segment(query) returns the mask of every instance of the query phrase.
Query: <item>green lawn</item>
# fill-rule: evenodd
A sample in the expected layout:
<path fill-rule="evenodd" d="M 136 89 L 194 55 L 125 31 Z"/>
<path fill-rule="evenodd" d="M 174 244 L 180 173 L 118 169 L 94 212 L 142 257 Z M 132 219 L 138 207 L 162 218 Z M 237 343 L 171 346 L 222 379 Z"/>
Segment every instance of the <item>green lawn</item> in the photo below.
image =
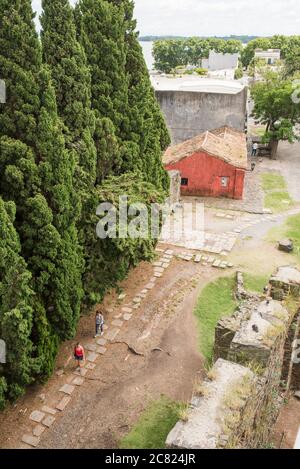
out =
<path fill-rule="evenodd" d="M 235 285 L 235 277 L 222 277 L 217 280 L 207 285 L 203 290 L 200 296 L 195 310 L 195 314 L 198 319 L 199 335 L 199 347 L 202 354 L 205 358 L 209 366 L 212 361 L 213 348 L 214 342 L 215 328 L 218 321 L 221 317 L 232 315 L 238 305 L 233 295 Z"/>
<path fill-rule="evenodd" d="M 258 293 L 262 293 L 264 288 L 268 283 L 269 281 L 270 275 L 264 275 L 266 276 L 260 275 L 260 276 L 247 273 L 243 273 L 244 279 L 244 285 L 246 289 L 247 290 L 251 292 Z"/>
<path fill-rule="evenodd" d="M 293 201 L 288 192 L 286 182 L 284 178 L 280 174 L 264 173 L 261 175 L 262 185 L 263 189 L 265 193 L 265 198 L 264 202 L 265 208 L 271 209 L 275 213 L 284 211 L 288 209 L 293 205 Z"/>
<path fill-rule="evenodd" d="M 172 401 L 163 395 L 159 400 L 152 402 L 142 415 L 130 433 L 123 438 L 120 443 L 119 448 L 124 449 L 164 449 L 167 436 L 180 418 L 180 412 L 183 408 L 183 404 Z"/>
<path fill-rule="evenodd" d="M 263 173 L 261 176 L 263 189 L 266 191 L 275 190 L 282 190 L 287 189 L 286 181 L 285 180 L 283 176 L 279 174 L 267 173 Z"/>
<path fill-rule="evenodd" d="M 266 240 L 270 242 L 278 242 L 282 238 L 290 238 L 294 243 L 294 255 L 300 260 L 300 214 L 299 214 L 288 217 L 284 224 L 279 227 L 276 227 L 270 230 L 267 236 Z"/>

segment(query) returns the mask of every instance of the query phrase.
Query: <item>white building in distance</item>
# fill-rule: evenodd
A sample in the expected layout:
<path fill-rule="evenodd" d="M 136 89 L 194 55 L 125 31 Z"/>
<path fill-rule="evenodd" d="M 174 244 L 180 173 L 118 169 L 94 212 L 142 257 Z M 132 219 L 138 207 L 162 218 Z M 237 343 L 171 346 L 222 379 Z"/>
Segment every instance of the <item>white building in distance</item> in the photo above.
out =
<path fill-rule="evenodd" d="M 255 52 L 255 58 L 265 60 L 268 65 L 275 65 L 277 61 L 281 59 L 281 53 L 280 49 L 270 49 L 266 50 L 260 49 L 256 49 Z"/>
<path fill-rule="evenodd" d="M 227 70 L 235 70 L 238 66 L 238 62 L 240 55 L 239 53 L 229 54 L 231 53 L 224 53 L 226 54 L 216 52 L 212 49 L 209 53 L 209 59 L 202 59 L 201 67 L 210 70 L 208 71 Z"/>

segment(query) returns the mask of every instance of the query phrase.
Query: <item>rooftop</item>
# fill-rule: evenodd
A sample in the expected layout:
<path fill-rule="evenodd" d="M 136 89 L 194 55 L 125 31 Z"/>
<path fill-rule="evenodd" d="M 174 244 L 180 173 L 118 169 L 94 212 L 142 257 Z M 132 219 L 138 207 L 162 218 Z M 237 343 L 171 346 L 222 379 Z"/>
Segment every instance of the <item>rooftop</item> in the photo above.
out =
<path fill-rule="evenodd" d="M 221 128 L 206 132 L 189 140 L 168 148 L 163 157 L 163 162 L 165 165 L 177 162 L 197 152 L 205 152 L 230 164 L 240 168 L 247 169 L 248 164 L 246 138 L 244 132 L 226 126 Z"/>
<path fill-rule="evenodd" d="M 202 78 L 197 76 L 188 76 L 172 78 L 170 77 L 160 75 L 151 76 L 153 86 L 156 91 L 176 91 L 191 92 L 206 93 L 229 94 L 238 94 L 244 89 L 244 85 L 235 80 Z"/>

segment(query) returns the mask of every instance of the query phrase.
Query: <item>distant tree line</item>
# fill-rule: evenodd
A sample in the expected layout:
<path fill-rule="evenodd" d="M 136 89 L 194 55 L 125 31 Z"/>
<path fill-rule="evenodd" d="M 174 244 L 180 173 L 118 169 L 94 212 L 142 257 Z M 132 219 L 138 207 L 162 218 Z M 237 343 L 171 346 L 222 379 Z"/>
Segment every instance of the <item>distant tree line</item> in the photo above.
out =
<path fill-rule="evenodd" d="M 154 41 L 153 52 L 155 62 L 154 67 L 159 71 L 169 73 L 177 67 L 190 65 L 199 66 L 202 59 L 208 58 L 210 50 L 223 53 L 240 53 L 242 66 L 247 69 L 252 63 L 254 58 L 256 49 L 261 49 L 265 50 L 272 48 L 281 50 L 281 57 L 285 62 L 287 74 L 291 74 L 300 69 L 300 36 L 290 36 L 276 35 L 272 37 L 255 38 L 250 40 L 244 48 L 243 43 L 244 41 L 234 36 L 227 38 L 185 38 Z"/>
<path fill-rule="evenodd" d="M 162 165 L 161 154 L 171 141 L 153 91 L 136 30 L 132 0 L 79 0 L 74 10 L 67 0 L 42 0 L 43 11 L 41 19 L 42 29 L 40 39 L 35 29 L 31 0 L 0 0 L 0 78 L 6 82 L 7 102 L 0 105 L 0 338 L 6 342 L 7 350 L 6 364 L 0 364 L 0 407 L 20 396 L 28 384 L 45 379 L 52 373 L 59 343 L 74 336 L 80 314 L 102 300 L 105 292 L 125 276 L 130 268 L 143 259 L 151 259 L 155 242 L 150 239 L 99 239 L 96 235 L 96 207 L 102 202 L 113 202 L 118 208 L 118 195 L 127 193 L 128 203 L 139 201 L 148 204 L 163 201 L 169 187 L 169 178 Z"/>
<path fill-rule="evenodd" d="M 191 37 L 195 37 L 198 39 L 210 39 L 212 38 L 226 40 L 232 40 L 232 39 L 241 41 L 244 45 L 245 44 L 252 40 L 257 38 L 259 36 L 253 36 L 243 35 L 239 36 L 235 35 L 225 36 L 179 36 L 170 35 L 154 36 L 148 35 L 150 36 L 140 36 L 139 40 L 143 42 L 151 42 L 159 40 L 172 40 L 183 39 L 185 40 L 193 38 Z"/>
<path fill-rule="evenodd" d="M 223 53 L 241 53 L 243 48 L 242 42 L 235 39 L 226 40 L 217 38 L 202 39 L 196 38 L 191 38 L 189 39 L 155 41 L 153 46 L 154 66 L 155 69 L 162 72 L 169 73 L 177 67 L 190 65 L 195 66 L 201 66 L 201 60 L 209 57 L 210 50 Z"/>

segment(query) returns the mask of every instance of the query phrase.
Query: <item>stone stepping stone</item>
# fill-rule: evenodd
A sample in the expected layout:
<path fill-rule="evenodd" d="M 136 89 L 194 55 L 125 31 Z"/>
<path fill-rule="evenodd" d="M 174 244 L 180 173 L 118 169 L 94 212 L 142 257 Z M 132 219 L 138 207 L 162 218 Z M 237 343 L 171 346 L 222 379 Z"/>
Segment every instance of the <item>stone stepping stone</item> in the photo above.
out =
<path fill-rule="evenodd" d="M 212 263 L 216 260 L 215 259 L 213 256 L 209 256 L 208 260 L 207 261 L 208 263 Z"/>
<path fill-rule="evenodd" d="M 196 255 L 194 259 L 194 262 L 199 263 L 201 261 L 202 255 Z"/>
<path fill-rule="evenodd" d="M 85 366 L 85 368 L 89 370 L 93 370 L 96 366 L 96 364 L 94 363 L 87 363 Z"/>
<path fill-rule="evenodd" d="M 106 338 L 107 340 L 112 341 L 114 340 L 119 333 L 120 331 L 120 329 L 113 329 L 107 333 Z"/>
<path fill-rule="evenodd" d="M 96 352 L 99 354 L 104 355 L 106 353 L 107 349 L 108 348 L 103 347 L 99 346 L 101 347 L 98 347 Z"/>
<path fill-rule="evenodd" d="M 125 321 L 129 321 L 131 319 L 132 315 L 133 314 L 124 314 L 123 318 L 124 318 Z"/>
<path fill-rule="evenodd" d="M 218 268 L 220 267 L 221 261 L 220 260 L 216 260 L 212 265 L 213 267 Z"/>
<path fill-rule="evenodd" d="M 48 416 L 43 420 L 42 424 L 49 428 L 52 426 L 55 421 L 55 417 L 53 416 Z"/>
<path fill-rule="evenodd" d="M 155 276 L 150 279 L 150 283 L 155 283 L 156 281 L 156 277 Z"/>
<path fill-rule="evenodd" d="M 122 315 L 122 313 L 121 313 L 114 315 L 114 319 L 120 319 Z"/>
<path fill-rule="evenodd" d="M 227 265 L 229 268 L 233 268 L 234 264 L 233 266 L 233 263 L 227 263 Z"/>
<path fill-rule="evenodd" d="M 97 344 L 100 346 L 102 346 L 106 345 L 107 341 L 107 340 L 103 338 L 99 338 L 101 339 L 97 340 Z"/>
<path fill-rule="evenodd" d="M 58 412 L 56 410 L 47 406 L 43 406 L 42 408 L 42 412 L 48 413 L 49 414 L 54 415 Z"/>
<path fill-rule="evenodd" d="M 185 256 L 184 259 L 186 261 L 191 261 L 193 257 L 194 256 L 188 255 L 190 256 Z"/>
<path fill-rule="evenodd" d="M 73 385 L 77 386 L 81 386 L 84 382 L 85 381 L 84 378 L 80 377 L 76 377 L 72 382 Z"/>
<path fill-rule="evenodd" d="M 34 436 L 39 438 L 43 433 L 46 429 L 45 426 L 39 424 L 35 426 L 33 430 L 33 434 Z"/>
<path fill-rule="evenodd" d="M 40 438 L 35 436 L 29 435 L 23 435 L 22 438 L 22 442 L 27 444 L 33 447 L 37 447 L 40 441 Z"/>
<path fill-rule="evenodd" d="M 80 370 L 73 371 L 75 372 L 73 374 L 78 376 L 85 377 L 86 373 L 87 375 L 88 370 L 87 368 L 83 368 Z"/>
<path fill-rule="evenodd" d="M 173 250 L 169 250 L 169 249 L 165 251 L 165 254 L 168 255 L 172 256 L 174 253 L 174 251 Z"/>
<path fill-rule="evenodd" d="M 154 267 L 154 272 L 164 273 L 162 272 L 164 272 L 164 268 L 160 267 L 156 267 L 155 269 Z"/>
<path fill-rule="evenodd" d="M 67 396 L 63 398 L 56 407 L 59 411 L 64 411 L 64 410 L 71 400 L 71 397 Z"/>
<path fill-rule="evenodd" d="M 119 319 L 118 319 L 111 322 L 112 326 L 118 327 L 122 327 L 123 323 L 124 322 Z"/>
<path fill-rule="evenodd" d="M 128 314 L 132 313 L 132 308 L 127 307 L 123 307 L 122 310 L 123 313 L 130 313 Z"/>
<path fill-rule="evenodd" d="M 122 293 L 118 296 L 118 300 L 124 300 L 126 296 L 126 293 Z"/>
<path fill-rule="evenodd" d="M 29 419 L 37 423 L 40 423 L 42 421 L 46 414 L 45 413 L 38 410 L 36 410 L 31 413 Z"/>
<path fill-rule="evenodd" d="M 56 375 L 58 376 L 62 376 L 64 374 L 64 370 L 61 369 L 61 370 L 56 371 Z"/>
<path fill-rule="evenodd" d="M 162 273 L 157 272 L 153 275 L 158 278 L 162 277 Z"/>
<path fill-rule="evenodd" d="M 168 268 L 170 264 L 168 263 L 163 263 L 162 266 L 164 269 Z"/>
<path fill-rule="evenodd" d="M 227 262 L 223 262 L 220 264 L 220 268 L 224 269 L 227 268 Z"/>
<path fill-rule="evenodd" d="M 137 304 L 141 302 L 141 298 L 140 297 L 136 297 L 133 299 L 133 303 Z"/>
<path fill-rule="evenodd" d="M 153 266 L 157 267 L 161 267 L 162 266 L 162 262 L 158 261 L 157 261 L 153 263 Z"/>
<path fill-rule="evenodd" d="M 148 283 L 146 286 L 146 289 L 149 290 L 153 289 L 155 285 L 155 284 L 151 282 L 152 283 Z"/>
<path fill-rule="evenodd" d="M 87 356 L 87 358 L 86 358 L 88 362 L 94 363 L 95 362 L 97 358 L 97 354 L 94 352 L 90 352 Z M 108 333 L 109 335 L 109 332 Z"/>
<path fill-rule="evenodd" d="M 85 345 L 85 349 L 91 352 L 94 352 L 95 351 L 97 347 L 96 344 L 92 343 L 88 343 L 90 344 Z"/>
<path fill-rule="evenodd" d="M 169 262 L 173 259 L 174 255 L 167 255 L 165 254 L 161 259 L 161 261 L 167 261 Z"/>
<path fill-rule="evenodd" d="M 74 385 L 66 384 L 62 386 L 59 390 L 59 391 L 69 395 L 71 395 L 75 389 Z"/>
<path fill-rule="evenodd" d="M 143 299 L 145 299 L 147 295 L 147 293 L 142 293 L 142 292 L 138 294 L 138 298 L 139 297 Z"/>
<path fill-rule="evenodd" d="M 138 304 L 134 305 L 133 308 L 135 310 L 139 309 L 141 305 L 139 302 Z"/>

